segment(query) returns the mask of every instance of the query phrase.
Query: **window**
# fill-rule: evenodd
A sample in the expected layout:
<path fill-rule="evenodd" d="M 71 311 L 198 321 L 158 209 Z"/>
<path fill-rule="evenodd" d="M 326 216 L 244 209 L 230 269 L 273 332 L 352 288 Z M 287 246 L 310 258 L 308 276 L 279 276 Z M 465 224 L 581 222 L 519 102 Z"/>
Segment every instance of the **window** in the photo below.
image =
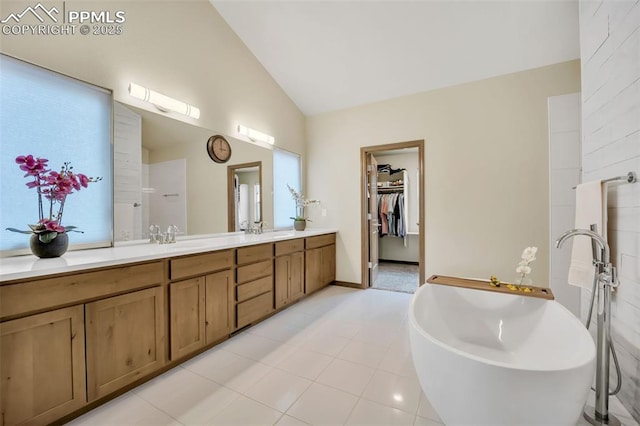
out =
<path fill-rule="evenodd" d="M 113 219 L 112 196 L 112 163 L 111 158 L 112 92 L 4 55 L 0 55 L 0 167 L 3 176 L 0 182 L 0 254 L 16 254 L 29 247 L 29 236 L 6 231 L 7 227 L 28 230 L 28 224 L 35 224 L 38 220 L 37 193 L 26 186 L 28 180 L 15 162 L 16 156 L 32 154 L 36 157 L 48 158 L 51 170 L 58 170 L 66 162 L 70 162 L 75 172 L 94 177 L 102 177 L 102 182 L 89 183 L 89 187 L 71 195 L 66 200 L 62 225 L 75 225 L 82 233 L 70 233 L 70 247 L 90 247 L 110 245 Z"/>
<path fill-rule="evenodd" d="M 274 228 L 292 228 L 292 222 L 291 217 L 296 216 L 296 206 L 287 187 L 287 184 L 299 192 L 301 188 L 301 173 L 300 156 L 280 149 L 274 149 L 273 154 L 273 168 L 274 184 L 273 188 L 274 198 Z"/>

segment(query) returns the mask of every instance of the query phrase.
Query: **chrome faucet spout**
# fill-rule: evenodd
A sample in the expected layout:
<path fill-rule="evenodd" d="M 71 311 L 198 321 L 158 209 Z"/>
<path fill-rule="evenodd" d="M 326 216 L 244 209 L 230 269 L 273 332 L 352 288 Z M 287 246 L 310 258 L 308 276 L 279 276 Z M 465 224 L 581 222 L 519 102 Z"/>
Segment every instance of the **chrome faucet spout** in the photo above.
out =
<path fill-rule="evenodd" d="M 602 262 L 606 265 L 610 263 L 610 251 L 609 246 L 607 242 L 602 236 L 597 233 L 590 230 L 582 229 L 572 229 L 562 234 L 556 241 L 556 247 L 560 249 L 566 240 L 572 237 L 579 235 L 587 236 L 596 241 L 602 250 L 603 254 Z"/>

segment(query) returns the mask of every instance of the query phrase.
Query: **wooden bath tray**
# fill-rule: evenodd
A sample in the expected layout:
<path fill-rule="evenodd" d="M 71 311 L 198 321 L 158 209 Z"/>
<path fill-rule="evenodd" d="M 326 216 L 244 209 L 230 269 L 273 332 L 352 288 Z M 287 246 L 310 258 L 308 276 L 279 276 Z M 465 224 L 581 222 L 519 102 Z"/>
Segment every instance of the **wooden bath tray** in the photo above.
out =
<path fill-rule="evenodd" d="M 532 292 L 527 292 L 511 290 L 505 286 L 509 283 L 503 283 L 498 287 L 491 286 L 488 280 L 480 280 L 461 278 L 437 275 L 433 275 L 427 279 L 428 283 L 481 290 L 507 294 L 545 299 L 554 300 L 554 296 L 551 290 L 552 289 L 532 286 L 525 286 L 532 289 Z"/>

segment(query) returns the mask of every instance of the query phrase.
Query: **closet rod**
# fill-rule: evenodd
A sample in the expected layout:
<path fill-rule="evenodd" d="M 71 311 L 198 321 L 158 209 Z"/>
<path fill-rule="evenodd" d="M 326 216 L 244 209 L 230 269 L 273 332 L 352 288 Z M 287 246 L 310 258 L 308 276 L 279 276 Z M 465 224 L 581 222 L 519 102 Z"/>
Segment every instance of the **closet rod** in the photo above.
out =
<path fill-rule="evenodd" d="M 602 180 L 601 182 L 606 183 L 616 182 L 625 183 L 635 183 L 637 182 L 637 178 L 636 173 L 631 171 L 631 172 L 626 173 L 628 174 L 622 176 L 618 176 Z M 575 185 L 572 189 L 576 189 Z"/>

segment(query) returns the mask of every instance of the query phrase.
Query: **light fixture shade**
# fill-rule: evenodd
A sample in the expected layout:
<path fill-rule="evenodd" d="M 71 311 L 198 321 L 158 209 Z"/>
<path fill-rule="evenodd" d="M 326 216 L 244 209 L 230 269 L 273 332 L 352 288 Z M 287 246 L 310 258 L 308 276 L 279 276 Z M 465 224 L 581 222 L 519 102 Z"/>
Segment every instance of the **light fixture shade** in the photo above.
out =
<path fill-rule="evenodd" d="M 256 130 L 242 125 L 238 125 L 238 133 L 248 138 L 253 141 L 257 141 L 269 144 L 274 146 L 275 141 L 274 137 L 265 133 Z"/>
<path fill-rule="evenodd" d="M 152 104 L 161 111 L 166 112 L 170 111 L 178 113 L 197 119 L 200 117 L 200 112 L 199 108 L 159 93 L 134 83 L 129 83 L 129 94 L 133 97 L 148 102 Z"/>

